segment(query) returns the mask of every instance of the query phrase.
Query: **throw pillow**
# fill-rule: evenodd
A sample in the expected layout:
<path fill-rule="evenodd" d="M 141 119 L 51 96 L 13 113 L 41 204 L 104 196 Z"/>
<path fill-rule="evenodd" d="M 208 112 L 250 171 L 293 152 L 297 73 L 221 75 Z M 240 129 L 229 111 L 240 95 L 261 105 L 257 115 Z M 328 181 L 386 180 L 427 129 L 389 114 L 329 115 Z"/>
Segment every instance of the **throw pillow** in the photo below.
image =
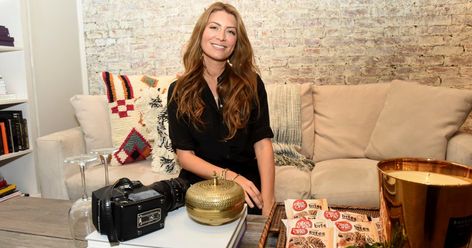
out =
<path fill-rule="evenodd" d="M 93 149 L 99 148 L 110 147 L 112 146 L 110 125 L 108 114 L 108 109 L 107 98 L 103 95 L 76 95 L 69 99 L 75 111 L 75 115 L 79 123 L 85 139 L 86 151 L 89 152 Z"/>
<path fill-rule="evenodd" d="M 447 144 L 449 139 L 459 128 L 465 120 L 472 108 L 472 91 L 422 85 L 416 83 L 396 80 L 391 83 L 391 88 L 386 99 L 385 105 L 380 115 L 365 152 L 366 157 L 378 160 L 387 159 L 397 157 L 422 157 L 434 159 L 445 159 Z"/>
<path fill-rule="evenodd" d="M 146 159 L 151 153 L 151 145 L 142 121 L 141 114 L 135 107 L 135 100 L 145 91 L 152 87 L 156 87 L 158 80 L 154 77 L 143 75 L 114 75 L 108 72 L 103 72 L 102 76 L 106 89 L 108 104 L 108 111 L 110 120 L 111 128 L 112 145 L 119 150 L 113 155 L 119 164 L 125 164 Z"/>
<path fill-rule="evenodd" d="M 159 77 L 158 80 L 157 87 L 151 88 L 143 93 L 136 103 L 137 108 L 143 113 L 143 122 L 149 135 L 152 140 L 152 167 L 153 171 L 163 174 L 175 174 L 179 173 L 180 169 L 173 150 L 172 151 L 171 142 L 168 132 L 167 101 L 167 93 L 169 85 L 176 80 L 175 77 Z"/>
<path fill-rule="evenodd" d="M 344 158 L 359 158 L 364 157 L 364 151 L 368 144 L 370 137 L 384 104 L 385 98 L 389 89 L 389 84 L 379 84 L 343 85 L 313 85 L 314 117 L 315 134 L 314 143 L 314 155 L 313 159 L 317 162 L 331 159 Z"/>

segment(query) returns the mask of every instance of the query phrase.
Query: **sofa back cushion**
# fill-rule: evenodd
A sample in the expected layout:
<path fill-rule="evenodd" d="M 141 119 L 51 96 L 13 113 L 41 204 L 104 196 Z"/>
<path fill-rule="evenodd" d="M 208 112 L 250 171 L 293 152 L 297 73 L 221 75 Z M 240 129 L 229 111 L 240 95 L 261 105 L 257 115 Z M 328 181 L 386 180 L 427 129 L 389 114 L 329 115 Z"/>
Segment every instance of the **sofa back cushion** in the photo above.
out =
<path fill-rule="evenodd" d="M 374 129 L 365 153 L 368 158 L 379 160 L 400 157 L 421 157 L 445 160 L 448 139 L 455 133 L 456 133 L 467 117 L 472 107 L 472 91 L 422 85 L 412 82 L 394 80 L 391 85 L 391 88 L 387 96 L 385 104 Z"/>
<path fill-rule="evenodd" d="M 89 152 L 93 149 L 99 148 L 110 147 L 112 146 L 110 123 L 108 113 L 108 105 L 106 95 L 76 95 L 69 99 L 75 111 L 75 115 L 79 123 L 85 139 L 86 151 Z"/>
<path fill-rule="evenodd" d="M 314 114 L 313 116 L 314 110 L 313 103 L 312 84 L 305 83 L 301 85 L 301 123 L 302 139 L 301 154 L 305 155 L 307 158 L 311 159 L 313 158 L 314 138 L 314 128 L 315 130 L 314 121 Z"/>
<path fill-rule="evenodd" d="M 314 121 L 315 134 L 314 141 L 314 155 L 313 159 L 317 162 L 330 159 L 343 158 L 359 158 L 364 157 L 364 152 L 369 142 L 372 130 L 375 126 L 378 117 L 383 107 L 386 95 L 389 89 L 389 84 L 379 84 L 349 85 L 313 85 Z"/>

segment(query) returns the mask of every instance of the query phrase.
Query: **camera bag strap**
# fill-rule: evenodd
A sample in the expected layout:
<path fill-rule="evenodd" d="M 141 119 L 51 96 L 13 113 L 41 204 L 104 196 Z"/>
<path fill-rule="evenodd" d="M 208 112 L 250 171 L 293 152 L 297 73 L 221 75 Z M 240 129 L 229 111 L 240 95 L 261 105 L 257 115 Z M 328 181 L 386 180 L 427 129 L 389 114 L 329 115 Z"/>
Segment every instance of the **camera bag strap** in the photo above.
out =
<path fill-rule="evenodd" d="M 108 187 L 104 193 L 104 197 L 105 201 L 104 204 L 101 204 L 101 212 L 104 213 L 105 222 L 106 226 L 106 230 L 108 230 L 107 235 L 109 241 L 111 246 L 114 246 L 119 244 L 117 232 L 114 220 L 112 211 L 113 211 L 112 201 L 113 191 L 115 188 L 126 184 L 131 185 L 132 185 L 132 181 L 127 178 L 121 178 L 112 185 L 112 187 Z"/>

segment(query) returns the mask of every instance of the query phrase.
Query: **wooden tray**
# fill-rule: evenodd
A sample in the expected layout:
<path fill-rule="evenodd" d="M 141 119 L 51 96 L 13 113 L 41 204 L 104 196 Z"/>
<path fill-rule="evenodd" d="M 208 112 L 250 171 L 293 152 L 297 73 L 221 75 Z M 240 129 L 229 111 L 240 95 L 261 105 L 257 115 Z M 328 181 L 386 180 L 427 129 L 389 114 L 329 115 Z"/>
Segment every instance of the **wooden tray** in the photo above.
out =
<path fill-rule="evenodd" d="M 269 233 L 275 233 L 278 237 L 277 239 L 276 248 L 284 248 L 286 244 L 286 229 L 284 225 L 281 220 L 286 218 L 285 208 L 284 203 L 279 202 L 274 205 L 268 218 L 263 229 L 259 243 L 259 248 L 264 248 L 268 237 Z M 365 214 L 370 217 L 379 217 L 379 209 L 372 209 L 360 208 L 345 206 L 331 206 L 330 209 L 334 209 L 340 211 L 348 211 L 356 213 Z"/>

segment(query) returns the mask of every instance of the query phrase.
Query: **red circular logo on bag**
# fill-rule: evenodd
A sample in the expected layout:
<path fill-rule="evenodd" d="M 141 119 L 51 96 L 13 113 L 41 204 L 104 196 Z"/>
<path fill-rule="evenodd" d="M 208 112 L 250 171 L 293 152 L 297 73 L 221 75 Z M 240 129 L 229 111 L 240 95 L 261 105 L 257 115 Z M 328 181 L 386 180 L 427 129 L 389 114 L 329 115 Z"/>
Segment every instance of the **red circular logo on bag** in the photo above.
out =
<path fill-rule="evenodd" d="M 337 221 L 339 222 L 335 222 L 336 227 L 341 231 L 346 232 L 346 231 L 350 231 L 352 229 L 352 225 L 349 222 L 345 221 Z"/>
<path fill-rule="evenodd" d="M 301 211 L 305 209 L 306 207 L 307 209 L 307 204 L 304 200 L 300 199 L 299 200 L 295 200 L 293 204 L 293 209 L 297 211 Z"/>
<path fill-rule="evenodd" d="M 326 211 L 324 212 L 324 216 L 327 220 L 328 219 L 332 221 L 335 221 L 339 219 L 340 218 L 340 214 L 339 211 Z"/>
<path fill-rule="evenodd" d="M 311 228 L 313 226 L 311 221 L 308 219 L 302 218 L 300 219 L 299 219 L 295 225 L 295 227 L 300 228 Z"/>
<path fill-rule="evenodd" d="M 308 230 L 304 228 L 292 228 L 291 230 L 291 234 L 296 235 L 304 235 L 308 233 Z"/>

